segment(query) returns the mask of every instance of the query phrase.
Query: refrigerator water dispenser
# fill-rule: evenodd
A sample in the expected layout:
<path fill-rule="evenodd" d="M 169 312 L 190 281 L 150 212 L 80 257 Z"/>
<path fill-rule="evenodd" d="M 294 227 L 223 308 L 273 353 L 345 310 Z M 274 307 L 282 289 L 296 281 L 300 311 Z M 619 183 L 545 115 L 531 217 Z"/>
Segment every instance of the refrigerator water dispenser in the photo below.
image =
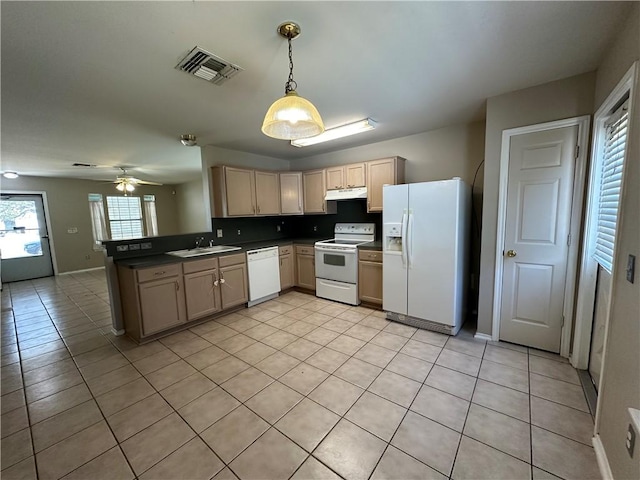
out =
<path fill-rule="evenodd" d="M 402 231 L 402 223 L 385 223 L 384 226 L 384 251 L 388 253 L 396 252 L 397 253 L 402 253 L 403 246 Z"/>

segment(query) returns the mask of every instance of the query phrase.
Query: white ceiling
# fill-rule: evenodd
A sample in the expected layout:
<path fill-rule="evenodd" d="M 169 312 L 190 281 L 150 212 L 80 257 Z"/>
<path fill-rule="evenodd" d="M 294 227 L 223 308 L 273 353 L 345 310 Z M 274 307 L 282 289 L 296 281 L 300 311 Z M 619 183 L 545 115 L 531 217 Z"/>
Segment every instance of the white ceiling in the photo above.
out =
<path fill-rule="evenodd" d="M 199 144 L 240 150 L 294 161 L 312 155 L 484 118 L 485 98 L 595 69 L 631 2 L 89 2 L 1 2 L 2 171 L 15 170 L 26 175 L 112 179 L 119 165 L 133 166 L 131 173 L 146 180 L 177 184 L 200 175 L 200 149 L 183 147 L 177 139 L 184 133 L 197 134 Z M 298 93 L 315 103 L 328 127 L 368 116 L 380 124 L 376 131 L 327 144 L 299 149 L 262 135 L 259 129 L 268 106 L 283 93 L 288 70 L 286 41 L 277 35 L 276 26 L 287 19 L 300 23 L 303 34 L 292 43 Z M 179 59 L 197 44 L 245 70 L 219 87 L 174 69 Z M 105 168 L 79 169 L 69 166 L 75 162 L 97 164 Z"/>

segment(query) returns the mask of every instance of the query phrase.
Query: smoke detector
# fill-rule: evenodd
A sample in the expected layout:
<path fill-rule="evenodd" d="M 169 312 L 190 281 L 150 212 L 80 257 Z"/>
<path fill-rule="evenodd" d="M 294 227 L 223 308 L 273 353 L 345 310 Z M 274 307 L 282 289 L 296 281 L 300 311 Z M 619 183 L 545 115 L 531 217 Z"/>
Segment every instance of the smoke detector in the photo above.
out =
<path fill-rule="evenodd" d="M 197 144 L 196 140 L 196 136 L 192 134 L 182 134 L 180 138 L 181 143 L 185 146 L 191 147 L 196 145 Z"/>
<path fill-rule="evenodd" d="M 196 46 L 177 64 L 175 68 L 210 82 L 218 86 L 237 74 L 242 68 L 224 60 L 205 50 L 200 47 Z"/>

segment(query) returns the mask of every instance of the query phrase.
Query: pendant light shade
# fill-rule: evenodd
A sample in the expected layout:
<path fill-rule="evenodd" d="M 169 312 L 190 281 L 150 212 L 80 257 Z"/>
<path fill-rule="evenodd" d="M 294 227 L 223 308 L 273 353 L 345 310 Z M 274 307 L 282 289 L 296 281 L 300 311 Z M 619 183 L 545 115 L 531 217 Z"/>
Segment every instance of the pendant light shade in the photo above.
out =
<path fill-rule="evenodd" d="M 268 110 L 265 116 L 261 130 L 266 135 L 273 138 L 285 140 L 293 140 L 312 137 L 321 134 L 325 129 L 323 122 L 315 106 L 309 101 L 298 95 L 296 91 L 297 85 L 293 78 L 293 63 L 291 41 L 301 33 L 300 26 L 292 22 L 285 22 L 278 27 L 278 33 L 288 40 L 289 60 L 289 76 L 285 86 L 285 96 L 275 101 Z"/>
<path fill-rule="evenodd" d="M 278 139 L 291 140 L 306 138 L 321 134 L 324 130 L 324 124 L 316 108 L 312 103 L 300 96 L 294 91 L 287 92 L 285 96 L 275 101 L 268 110 L 263 123 L 262 132 L 267 136 Z"/>

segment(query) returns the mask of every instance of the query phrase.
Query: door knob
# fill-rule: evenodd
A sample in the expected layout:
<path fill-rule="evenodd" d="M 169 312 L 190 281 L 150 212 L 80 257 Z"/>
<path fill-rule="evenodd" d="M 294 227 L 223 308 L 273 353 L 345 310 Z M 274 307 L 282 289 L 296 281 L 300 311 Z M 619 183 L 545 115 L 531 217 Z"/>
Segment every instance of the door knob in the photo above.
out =
<path fill-rule="evenodd" d="M 506 253 L 507 257 L 515 257 L 517 254 L 518 253 L 514 250 L 508 250 Z"/>

